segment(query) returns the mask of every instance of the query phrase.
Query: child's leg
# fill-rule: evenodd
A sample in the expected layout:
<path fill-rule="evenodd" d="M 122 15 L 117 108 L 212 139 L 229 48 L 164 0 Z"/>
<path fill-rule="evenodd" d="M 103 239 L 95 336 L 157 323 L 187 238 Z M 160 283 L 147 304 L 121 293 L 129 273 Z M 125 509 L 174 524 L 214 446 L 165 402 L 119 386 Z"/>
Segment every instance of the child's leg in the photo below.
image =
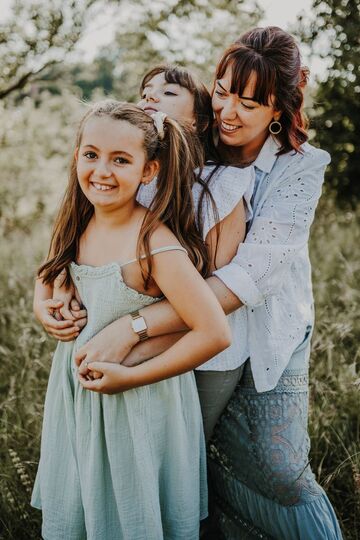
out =
<path fill-rule="evenodd" d="M 243 366 L 233 370 L 223 371 L 208 371 L 196 370 L 195 374 L 202 414 L 204 428 L 205 438 L 208 443 L 216 423 L 227 404 L 241 376 L 243 370 Z"/>

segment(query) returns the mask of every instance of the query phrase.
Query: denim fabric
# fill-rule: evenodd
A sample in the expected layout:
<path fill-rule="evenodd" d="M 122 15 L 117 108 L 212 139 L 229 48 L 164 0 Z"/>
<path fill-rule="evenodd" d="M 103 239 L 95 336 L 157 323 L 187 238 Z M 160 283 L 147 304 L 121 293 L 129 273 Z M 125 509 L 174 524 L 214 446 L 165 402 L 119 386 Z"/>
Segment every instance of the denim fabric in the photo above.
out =
<path fill-rule="evenodd" d="M 216 512 L 220 531 L 219 536 L 233 540 L 248 538 L 270 538 L 289 540 L 302 540 L 342 539 L 341 533 L 333 510 L 323 490 L 317 483 L 311 469 L 308 456 L 310 445 L 307 430 L 308 402 L 308 365 L 310 346 L 310 331 L 295 351 L 277 386 L 271 391 L 259 393 L 255 389 L 250 363 L 246 363 L 243 375 L 225 412 L 218 423 L 209 451 L 209 464 L 212 486 L 217 502 Z"/>
<path fill-rule="evenodd" d="M 228 403 L 240 378 L 243 371 L 243 365 L 235 369 L 224 371 L 195 371 L 195 376 L 202 414 L 205 437 L 206 441 L 210 439 L 217 421 Z"/>

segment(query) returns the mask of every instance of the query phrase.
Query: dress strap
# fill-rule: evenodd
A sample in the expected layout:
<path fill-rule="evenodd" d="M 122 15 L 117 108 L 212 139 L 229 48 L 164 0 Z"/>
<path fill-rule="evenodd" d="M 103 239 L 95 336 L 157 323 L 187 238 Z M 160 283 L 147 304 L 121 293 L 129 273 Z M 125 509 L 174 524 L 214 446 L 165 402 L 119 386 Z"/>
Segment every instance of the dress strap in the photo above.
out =
<path fill-rule="evenodd" d="M 166 246 L 158 248 L 155 249 L 150 252 L 150 255 L 156 255 L 156 254 L 168 251 L 174 251 L 176 250 L 185 252 L 187 255 L 187 251 L 184 247 L 177 245 L 169 245 L 171 246 Z M 124 263 L 120 264 L 120 269 L 124 266 L 138 261 L 137 257 Z M 140 256 L 140 259 L 145 259 L 146 255 L 144 254 Z"/>

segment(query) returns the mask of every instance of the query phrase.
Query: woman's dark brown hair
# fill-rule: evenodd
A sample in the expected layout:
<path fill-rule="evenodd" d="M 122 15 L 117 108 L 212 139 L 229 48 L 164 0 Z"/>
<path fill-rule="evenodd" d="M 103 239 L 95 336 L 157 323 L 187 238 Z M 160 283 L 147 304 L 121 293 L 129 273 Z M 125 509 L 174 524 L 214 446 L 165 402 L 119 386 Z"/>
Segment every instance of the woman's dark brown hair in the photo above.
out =
<path fill-rule="evenodd" d="M 183 126 L 168 117 L 164 121 L 164 138 L 160 141 L 153 119 L 138 107 L 131 104 L 108 100 L 94 105 L 81 121 L 76 140 L 76 149 L 80 146 L 85 123 L 92 117 L 107 117 L 117 121 L 127 122 L 137 127 L 143 132 L 144 138 L 143 146 L 147 161 L 158 160 L 160 167 L 157 178 L 157 188 L 155 196 L 142 224 L 137 245 L 137 256 L 140 262 L 146 290 L 150 286 L 152 265 L 149 244 L 152 233 L 160 221 L 168 226 L 186 249 L 191 260 L 197 269 L 206 276 L 209 265 L 206 247 L 196 227 L 192 196 L 192 186 L 195 178 L 194 169 L 202 161 L 202 150 L 195 133 L 187 126 Z M 69 182 L 55 223 L 47 261 L 39 268 L 38 274 L 45 283 L 52 284 L 62 269 L 66 268 L 66 285 L 70 285 L 69 263 L 77 259 L 80 239 L 94 213 L 94 208 L 82 191 L 78 181 L 76 160 L 74 156 L 71 165 Z M 145 261 L 139 258 L 143 253 L 147 256 Z"/>
<path fill-rule="evenodd" d="M 230 92 L 242 95 L 251 74 L 255 72 L 256 78 L 255 92 L 252 97 L 255 101 L 263 105 L 269 105 L 270 97 L 274 96 L 273 105 L 276 111 L 281 111 L 280 122 L 283 130 L 276 136 L 281 145 L 279 155 L 293 150 L 300 152 L 300 145 L 306 141 L 308 137 L 306 132 L 307 122 L 302 110 L 303 106 L 303 89 L 306 85 L 309 73 L 308 69 L 301 66 L 300 52 L 294 38 L 288 33 L 277 27 L 266 27 L 253 29 L 245 33 L 225 51 L 216 69 L 216 79 L 222 79 L 228 67 L 232 69 L 232 80 Z"/>

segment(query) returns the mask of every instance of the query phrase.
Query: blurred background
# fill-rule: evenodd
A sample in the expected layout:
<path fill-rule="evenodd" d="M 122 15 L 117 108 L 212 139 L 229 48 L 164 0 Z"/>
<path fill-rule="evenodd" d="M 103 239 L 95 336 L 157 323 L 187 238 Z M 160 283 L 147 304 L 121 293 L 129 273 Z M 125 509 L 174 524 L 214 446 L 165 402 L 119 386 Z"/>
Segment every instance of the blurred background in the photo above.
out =
<path fill-rule="evenodd" d="M 358 150 L 360 135 L 360 0 L 297 0 L 289 2 L 277 0 L 136 0 L 0 0 L 0 230 L 1 234 L 0 297 L 0 539 L 40 539 L 40 513 L 28 505 L 38 459 L 44 395 L 55 341 L 45 335 L 32 315 L 33 282 L 36 268 L 46 253 L 53 217 L 67 180 L 67 169 L 77 123 L 84 110 L 83 102 L 108 96 L 137 102 L 139 81 L 147 69 L 161 62 L 174 62 L 192 68 L 209 86 L 221 51 L 245 30 L 255 26 L 277 25 L 293 33 L 300 43 L 304 63 L 311 68 L 310 84 L 306 94 L 306 110 L 311 122 L 311 143 L 330 151 L 332 158 L 312 233 L 311 251 L 316 302 L 316 327 L 311 364 L 310 428 L 312 445 L 311 463 L 320 483 L 327 491 L 339 517 L 346 539 L 360 539 L 360 402 L 359 372 L 360 190 L 360 156 Z"/>

